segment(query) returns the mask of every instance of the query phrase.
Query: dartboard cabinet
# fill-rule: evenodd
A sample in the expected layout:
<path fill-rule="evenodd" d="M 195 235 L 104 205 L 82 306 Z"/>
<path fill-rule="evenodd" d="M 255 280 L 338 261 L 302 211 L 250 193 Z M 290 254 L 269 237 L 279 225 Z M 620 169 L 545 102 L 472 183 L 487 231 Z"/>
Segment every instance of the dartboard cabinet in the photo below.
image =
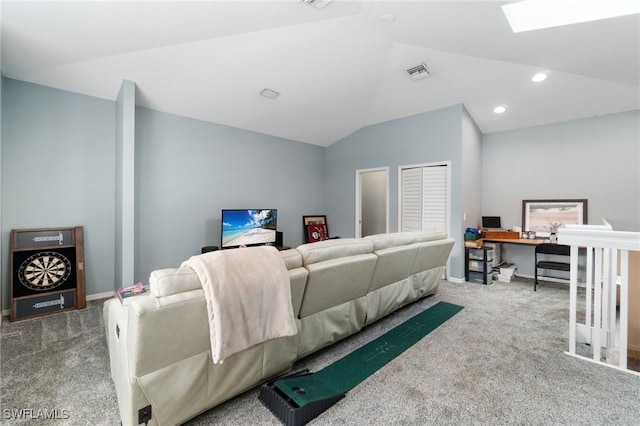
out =
<path fill-rule="evenodd" d="M 15 229 L 11 231 L 11 312 L 10 321 L 16 321 L 73 309 L 85 309 L 86 301 L 84 271 L 83 226 L 63 228 Z"/>

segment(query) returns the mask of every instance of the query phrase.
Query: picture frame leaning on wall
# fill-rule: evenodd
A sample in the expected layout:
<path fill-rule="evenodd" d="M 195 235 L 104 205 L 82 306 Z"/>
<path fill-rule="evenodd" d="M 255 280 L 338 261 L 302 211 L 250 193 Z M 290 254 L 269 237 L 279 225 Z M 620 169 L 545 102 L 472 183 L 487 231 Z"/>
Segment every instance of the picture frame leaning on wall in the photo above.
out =
<path fill-rule="evenodd" d="M 303 232 L 305 243 L 320 241 L 320 240 L 328 238 L 328 230 L 326 222 L 326 215 L 310 215 L 306 216 L 303 216 Z M 318 237 L 314 237 L 315 234 Z"/>
<path fill-rule="evenodd" d="M 534 231 L 537 238 L 549 238 L 552 233 L 556 233 L 557 229 L 568 224 L 587 224 L 587 199 L 553 199 L 549 200 L 523 200 L 522 205 L 522 233 Z"/>

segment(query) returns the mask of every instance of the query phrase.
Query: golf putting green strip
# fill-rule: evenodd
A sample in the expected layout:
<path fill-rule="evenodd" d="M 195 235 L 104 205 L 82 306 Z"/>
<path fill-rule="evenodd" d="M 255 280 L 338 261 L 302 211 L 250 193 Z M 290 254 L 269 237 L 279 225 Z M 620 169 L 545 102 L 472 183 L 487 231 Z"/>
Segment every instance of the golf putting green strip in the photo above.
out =
<path fill-rule="evenodd" d="M 301 407 L 310 402 L 347 392 L 390 361 L 413 345 L 463 309 L 463 307 L 445 302 L 440 302 L 389 331 L 383 335 L 323 369 L 309 375 L 280 379 L 275 382 L 276 387 Z"/>

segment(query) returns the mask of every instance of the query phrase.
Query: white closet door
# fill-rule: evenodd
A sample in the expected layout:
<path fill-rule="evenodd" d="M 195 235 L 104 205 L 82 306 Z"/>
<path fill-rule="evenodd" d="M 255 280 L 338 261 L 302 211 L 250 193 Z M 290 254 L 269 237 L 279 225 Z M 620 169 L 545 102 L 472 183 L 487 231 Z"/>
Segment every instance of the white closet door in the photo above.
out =
<path fill-rule="evenodd" d="M 402 169 L 401 181 L 401 231 L 420 231 L 422 224 L 422 173 L 421 168 L 410 168 L 406 169 Z"/>
<path fill-rule="evenodd" d="M 447 208 L 448 204 L 447 187 L 447 165 L 438 166 L 422 167 L 422 229 L 435 229 L 447 231 Z"/>
<path fill-rule="evenodd" d="M 400 231 L 417 231 L 429 229 L 437 229 L 448 232 L 449 197 L 448 180 L 448 164 L 439 164 L 404 168 L 401 169 L 401 214 Z"/>

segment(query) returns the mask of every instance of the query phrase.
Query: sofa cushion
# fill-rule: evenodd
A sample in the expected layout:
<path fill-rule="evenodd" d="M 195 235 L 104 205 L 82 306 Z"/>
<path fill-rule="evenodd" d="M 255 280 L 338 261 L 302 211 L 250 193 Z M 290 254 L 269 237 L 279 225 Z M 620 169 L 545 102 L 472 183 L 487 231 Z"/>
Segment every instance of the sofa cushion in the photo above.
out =
<path fill-rule="evenodd" d="M 194 290 L 202 288 L 197 275 L 191 268 L 186 267 L 182 268 L 169 268 L 156 270 L 151 272 L 149 280 L 151 294 L 158 297 L 163 297 L 178 293 Z"/>
<path fill-rule="evenodd" d="M 423 231 L 419 231 L 401 232 L 378 234 L 365 237 L 365 239 L 372 241 L 374 244 L 374 249 L 379 250 L 393 247 L 406 245 L 418 242 L 422 242 L 443 239 L 447 236 L 445 232 L 437 230 L 427 230 Z"/>
<path fill-rule="evenodd" d="M 366 295 L 378 257 L 371 253 L 338 258 L 311 264 L 307 266 L 309 273 L 300 311 L 299 317 L 302 318 L 332 307 Z"/>
<path fill-rule="evenodd" d="M 303 266 L 302 257 L 298 250 L 294 249 L 290 249 L 288 250 L 284 250 L 279 252 L 285 263 L 287 270 L 290 270 L 301 267 Z"/>
<path fill-rule="evenodd" d="M 415 259 L 418 252 L 418 248 L 417 244 L 408 244 L 410 245 L 397 246 L 376 250 L 375 253 L 378 257 L 376 268 L 369 287 L 369 292 L 376 290 L 393 283 L 406 279 L 409 275 L 415 262 Z"/>
<path fill-rule="evenodd" d="M 374 244 L 374 250 L 379 250 L 386 249 L 392 247 L 406 245 L 414 243 L 418 241 L 417 237 L 415 236 L 413 232 L 399 232 L 395 233 L 378 234 L 365 237 L 365 239 L 372 241 Z"/>
<path fill-rule="evenodd" d="M 411 232 L 415 235 L 419 242 L 424 242 L 438 240 L 446 239 L 448 234 L 444 231 L 435 229 L 426 230 L 413 232 Z"/>
<path fill-rule="evenodd" d="M 310 243 L 299 246 L 298 250 L 302 256 L 304 266 L 333 259 L 372 253 L 374 247 L 373 242 L 363 239 L 347 238 L 341 239 L 326 240 L 314 243 Z"/>
<path fill-rule="evenodd" d="M 418 243 L 418 252 L 416 256 L 415 261 L 410 273 L 412 275 L 423 271 L 427 271 L 433 268 L 445 265 L 454 244 L 456 240 L 450 239 L 446 239 L 439 241 L 429 241 Z"/>

